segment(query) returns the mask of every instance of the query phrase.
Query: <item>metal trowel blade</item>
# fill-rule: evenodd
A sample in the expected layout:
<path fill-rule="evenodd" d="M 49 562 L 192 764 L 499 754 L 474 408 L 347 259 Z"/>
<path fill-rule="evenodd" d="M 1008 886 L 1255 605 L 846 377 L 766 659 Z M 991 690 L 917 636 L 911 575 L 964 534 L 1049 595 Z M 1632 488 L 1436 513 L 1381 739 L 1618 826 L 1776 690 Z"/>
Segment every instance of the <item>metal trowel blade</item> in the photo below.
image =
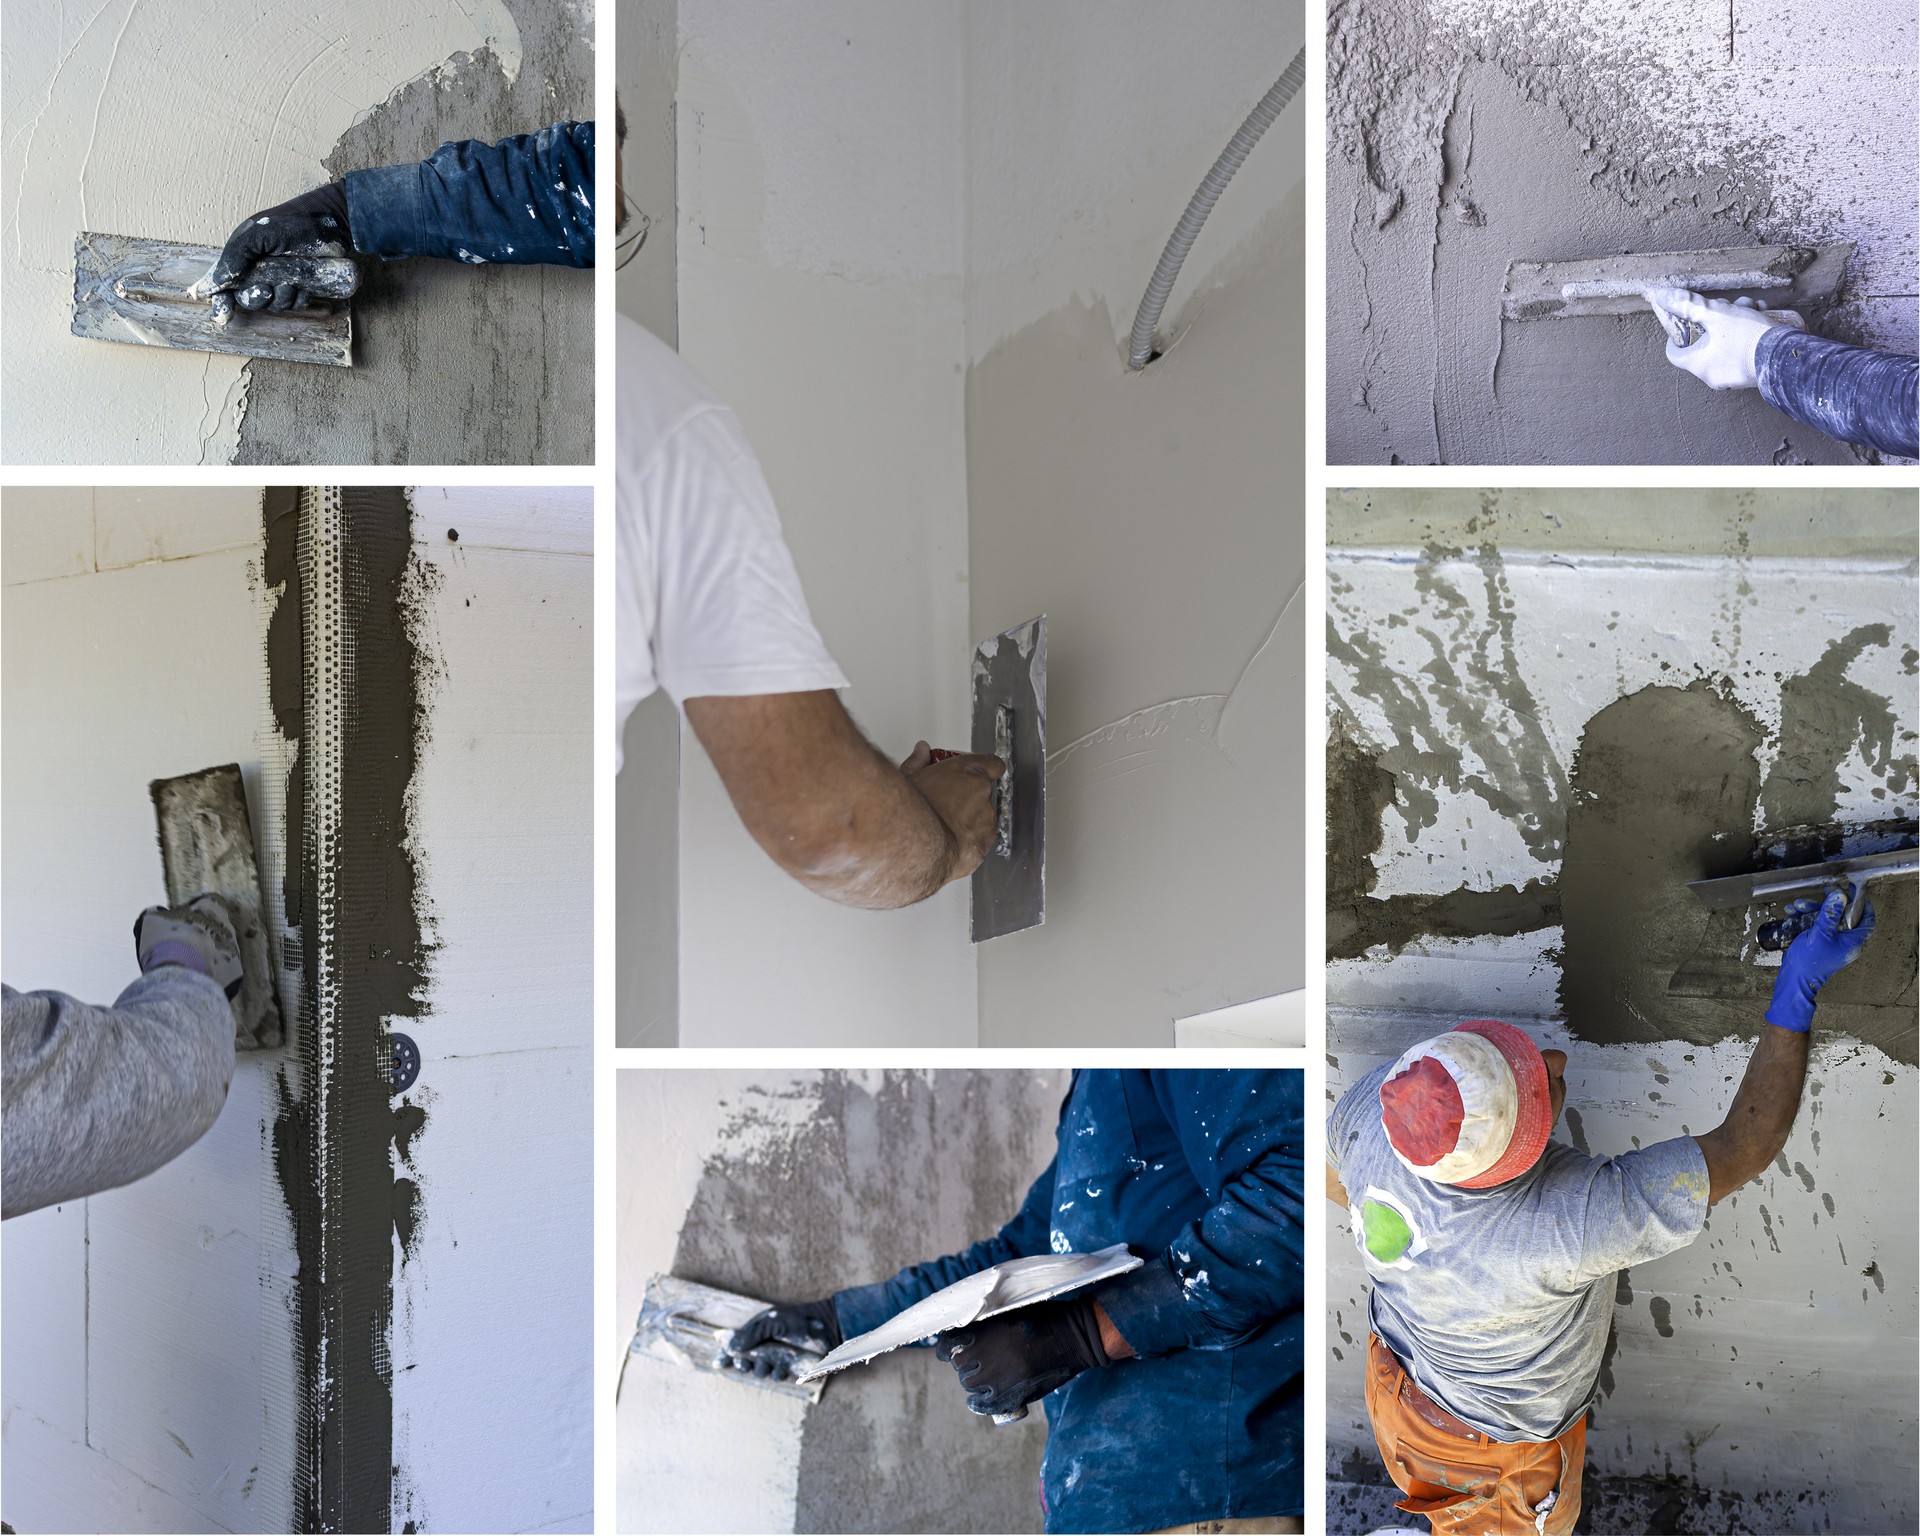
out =
<path fill-rule="evenodd" d="M 972 938 L 974 943 L 1039 925 L 1045 918 L 1046 622 L 1044 614 L 980 644 L 972 661 L 972 752 L 999 755 L 1009 766 L 995 793 L 999 821 L 996 839 L 972 879 Z"/>
<path fill-rule="evenodd" d="M 190 297 L 188 290 L 206 273 L 220 254 L 218 248 L 84 231 L 76 236 L 72 333 L 83 338 L 344 367 L 351 367 L 351 319 L 344 301 L 331 309 L 235 311 L 225 326 L 216 323 L 207 299 Z"/>
<path fill-rule="evenodd" d="M 1501 295 L 1501 317 L 1511 321 L 1645 313 L 1649 309 L 1643 293 L 1647 287 L 1676 287 L 1727 300 L 1747 295 L 1768 307 L 1807 310 L 1837 301 L 1854 245 L 1839 242 L 1812 246 L 1763 246 L 1696 251 L 1627 254 L 1577 260 L 1515 261 L 1509 264 Z"/>
<path fill-rule="evenodd" d="M 1726 909 L 1791 898 L 1819 896 L 1827 890 L 1857 886 L 1875 879 L 1920 873 L 1920 849 L 1910 847 L 1795 867 L 1692 882 L 1687 886 L 1710 909 Z"/>
<path fill-rule="evenodd" d="M 825 1382 L 818 1377 L 804 1384 L 785 1377 L 759 1376 L 731 1365 L 727 1344 L 735 1330 L 764 1309 L 766 1303 L 747 1296 L 668 1275 L 655 1275 L 649 1280 L 628 1354 L 720 1376 L 786 1396 L 817 1403 Z M 795 1370 L 820 1359 L 821 1350 L 793 1346 L 788 1366 Z"/>
<path fill-rule="evenodd" d="M 239 766 L 230 764 L 151 783 L 168 903 L 178 906 L 208 891 L 224 897 L 234 911 L 244 973 L 240 991 L 232 1000 L 238 1049 L 269 1049 L 282 1044 L 283 1031 L 244 784 Z"/>

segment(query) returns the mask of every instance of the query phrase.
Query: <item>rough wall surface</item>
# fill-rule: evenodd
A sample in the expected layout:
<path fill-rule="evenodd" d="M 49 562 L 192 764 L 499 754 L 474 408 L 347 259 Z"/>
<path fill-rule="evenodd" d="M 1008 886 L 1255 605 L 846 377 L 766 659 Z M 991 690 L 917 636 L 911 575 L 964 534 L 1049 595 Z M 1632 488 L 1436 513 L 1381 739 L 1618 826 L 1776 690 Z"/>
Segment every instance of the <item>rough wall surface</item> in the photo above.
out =
<path fill-rule="evenodd" d="M 1719 1123 L 1750 1051 L 1777 963 L 1754 948 L 1747 914 L 1707 914 L 1682 887 L 1688 879 L 1885 845 L 1911 831 L 1916 807 L 1915 498 L 1913 492 L 1366 492 L 1329 496 L 1328 686 L 1329 1095 L 1418 1039 L 1471 1015 L 1512 1018 L 1570 1053 L 1568 1111 L 1557 1134 L 1602 1155 Z M 1626 1276 L 1589 1449 L 1590 1466 L 1608 1476 L 1672 1475 L 1709 1495 L 1730 1529 L 1897 1529 L 1913 1523 L 1916 1208 L 1904 1173 L 1917 1154 L 1914 908 L 1911 884 L 1877 892 L 1881 926 L 1865 955 L 1824 992 L 1806 1100 L 1778 1168 L 1716 1208 L 1698 1243 Z M 1329 1467 L 1375 1461 L 1356 1374 L 1365 1325 L 1365 1275 L 1338 1214 L 1329 1230 Z"/>
<path fill-rule="evenodd" d="M 292 1244 L 271 1159 L 276 1069 L 290 1050 L 243 1055 L 214 1129 L 174 1162 L 137 1184 L 7 1222 L 4 1243 L 4 1419 L 4 1519 L 20 1530 L 285 1530 L 293 1528 Z M 230 760 L 242 764 L 263 854 L 269 852 L 262 768 L 263 685 L 260 491 L 249 488 L 187 489 L 10 489 L 4 494 L 0 575 L 4 580 L 4 865 L 0 867 L 7 983 L 110 1002 L 135 974 L 129 924 L 142 907 L 165 898 L 147 782 Z"/>
<path fill-rule="evenodd" d="M 594 386 L 591 271 L 558 266 L 476 266 L 436 260 L 366 261 L 354 305 L 355 365 L 350 371 L 254 360 L 234 462 L 246 464 L 567 464 L 592 462 Z M 445 141 L 473 138 L 488 141 L 594 115 L 592 7 L 588 0 L 496 0 L 512 17 L 514 45 L 478 47 L 401 86 L 355 120 L 323 160 L 329 178 L 367 167 L 423 159 Z"/>
<path fill-rule="evenodd" d="M 1161 325 L 1170 350 L 1141 373 L 1125 373 L 1123 340 L 1161 247 L 1208 166 L 1305 37 L 1300 7 L 1234 3 L 1171 15 L 1161 6 L 968 7 L 968 332 L 967 433 L 972 633 L 982 638 L 1045 611 L 1050 619 L 1048 914 L 1043 926 L 979 947 L 980 1043 L 1172 1044 L 1174 1019 L 1300 987 L 1300 864 L 1287 828 L 1299 818 L 1303 547 L 1299 379 L 1305 113 L 1296 102 L 1266 134 L 1225 192 L 1184 267 Z"/>
<path fill-rule="evenodd" d="M 591 109 L 590 9 L 574 0 L 482 0 L 458 6 L 403 0 L 298 16 L 262 0 L 115 0 L 87 11 L 29 6 L 10 16 L 4 68 L 4 279 L 9 302 L 2 451 L 9 462 L 158 463 L 580 460 L 590 439 L 591 339 L 587 276 L 550 269 L 480 273 L 415 262 L 404 275 L 371 267 L 355 312 L 359 366 L 346 371 L 81 340 L 69 335 L 74 235 L 84 229 L 219 245 L 246 213 L 390 154 L 418 158 L 446 136 L 510 133 Z M 260 413 L 243 435 L 250 394 Z"/>
<path fill-rule="evenodd" d="M 757 1297 L 798 1300 L 889 1275 L 903 1265 L 954 1250 L 998 1230 L 1050 1159 L 1065 1071 L 734 1072 L 625 1070 L 618 1077 L 618 1300 L 622 1330 L 630 1330 L 648 1275 L 665 1271 Z M 949 1369 L 923 1350 L 906 1350 L 836 1377 L 815 1406 L 641 1359 L 627 1361 L 620 1395 L 621 1528 L 649 1530 L 1039 1530 L 1038 1471 L 1045 1431 L 1039 1414 L 1017 1426 L 991 1429 L 967 1413 Z"/>
<path fill-rule="evenodd" d="M 681 0 L 677 123 L 679 350 L 735 409 L 764 467 L 818 628 L 850 680 L 846 706 L 883 752 L 901 760 L 919 738 L 951 744 L 967 741 L 968 657 L 960 172 L 963 127 L 957 8 L 903 8 L 844 0 L 794 7 Z M 680 811 L 680 1043 L 973 1044 L 975 983 L 964 882 L 902 912 L 872 913 L 838 907 L 811 894 L 775 867 L 746 833 L 709 762 L 690 735 L 683 736 Z"/>
<path fill-rule="evenodd" d="M 1335 0 L 1328 6 L 1328 460 L 1343 463 L 1849 463 L 1857 453 L 1775 413 L 1751 391 L 1714 393 L 1665 361 L 1662 334 L 1651 316 L 1503 323 L 1497 301 L 1507 262 L 1788 242 L 1853 241 L 1857 246 L 1841 305 L 1814 323 L 1822 333 L 1910 352 L 1916 347 L 1915 131 L 1920 109 L 1912 0 L 1866 0 L 1834 10 L 1743 0 L 1718 5 L 1600 0 L 1572 7 L 1518 0 L 1483 5 L 1454 0 Z"/>

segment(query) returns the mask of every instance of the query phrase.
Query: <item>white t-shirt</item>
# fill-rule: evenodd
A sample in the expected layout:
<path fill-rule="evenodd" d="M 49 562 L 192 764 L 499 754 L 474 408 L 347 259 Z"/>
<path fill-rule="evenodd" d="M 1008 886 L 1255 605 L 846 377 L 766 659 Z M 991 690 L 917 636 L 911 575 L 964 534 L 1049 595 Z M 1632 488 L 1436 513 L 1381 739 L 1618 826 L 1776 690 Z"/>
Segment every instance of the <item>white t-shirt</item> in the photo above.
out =
<path fill-rule="evenodd" d="M 824 646 L 811 618 L 769 488 L 736 416 L 674 351 L 631 319 L 617 316 L 616 575 L 616 744 L 633 709 L 658 687 L 680 704 L 688 697 L 753 695 L 844 688 L 849 683 Z"/>

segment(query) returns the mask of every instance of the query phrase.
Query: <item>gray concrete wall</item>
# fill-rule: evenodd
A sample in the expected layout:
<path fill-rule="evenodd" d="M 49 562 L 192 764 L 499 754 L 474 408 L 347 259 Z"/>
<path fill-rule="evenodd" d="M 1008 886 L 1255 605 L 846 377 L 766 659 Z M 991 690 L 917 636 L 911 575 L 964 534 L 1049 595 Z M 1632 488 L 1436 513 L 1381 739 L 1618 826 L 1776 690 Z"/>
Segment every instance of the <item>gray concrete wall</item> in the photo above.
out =
<path fill-rule="evenodd" d="M 1911 0 L 1856 0 L 1815 8 L 1762 0 L 1552 3 L 1548 0 L 1336 0 L 1328 7 L 1327 456 L 1334 463 L 1852 463 L 1860 455 L 1770 410 L 1753 391 L 1715 393 L 1665 362 L 1663 335 L 1651 315 L 1502 323 L 1497 299 L 1508 262 L 1791 242 L 1854 241 L 1857 247 L 1840 307 L 1814 321 L 1822 333 L 1913 352 L 1916 332 L 1915 128 L 1920 91 Z"/>
<path fill-rule="evenodd" d="M 1889 845 L 1912 830 L 1916 809 L 1916 497 L 1912 491 L 1369 491 L 1331 494 L 1328 515 L 1328 1101 L 1380 1062 L 1465 1017 L 1503 1016 L 1570 1054 L 1568 1110 L 1556 1135 L 1601 1155 L 1719 1124 L 1749 1056 L 1778 963 L 1752 943 L 1760 913 L 1708 914 L 1683 887 L 1691 879 Z M 1624 1277 L 1589 1446 L 1589 1468 L 1603 1477 L 1677 1476 L 1743 1530 L 1906 1530 L 1914 1521 L 1917 1206 L 1909 1173 L 1920 1153 L 1913 886 L 1877 891 L 1880 926 L 1862 957 L 1823 992 L 1808 1088 L 1794 1132 L 1774 1169 L 1715 1208 L 1698 1242 Z M 1328 1467 L 1376 1465 L 1357 1374 L 1365 1339 L 1366 1278 L 1342 1213 L 1328 1213 Z"/>
<path fill-rule="evenodd" d="M 625 1070 L 618 1073 L 616 1305 L 622 1338 L 630 1332 L 649 1275 L 663 1271 L 764 1299 L 809 1300 L 987 1237 L 1009 1218 L 1050 1158 L 1066 1071 Z M 1029 1531 L 1041 1529 L 1038 1489 L 1045 1420 L 1038 1413 L 1015 1427 L 991 1427 L 968 1413 L 951 1371 L 925 1350 L 904 1350 L 836 1376 L 815 1406 L 640 1357 L 625 1361 L 617 1427 L 621 1530 Z"/>

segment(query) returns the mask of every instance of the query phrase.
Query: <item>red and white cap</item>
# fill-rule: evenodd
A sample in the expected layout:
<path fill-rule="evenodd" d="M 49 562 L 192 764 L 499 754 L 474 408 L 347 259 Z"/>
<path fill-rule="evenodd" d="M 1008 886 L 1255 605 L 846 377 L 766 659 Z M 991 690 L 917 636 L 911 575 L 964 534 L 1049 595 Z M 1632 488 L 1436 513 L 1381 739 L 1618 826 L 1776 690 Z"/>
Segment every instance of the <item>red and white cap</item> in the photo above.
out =
<path fill-rule="evenodd" d="M 1520 1175 L 1538 1160 L 1547 1142 L 1553 1118 L 1550 1084 L 1541 1051 L 1525 1032 L 1500 1021 L 1475 1020 L 1412 1047 L 1399 1058 L 1379 1089 L 1383 1126 L 1394 1154 L 1414 1173 L 1433 1182 L 1469 1189 L 1487 1189 Z"/>

